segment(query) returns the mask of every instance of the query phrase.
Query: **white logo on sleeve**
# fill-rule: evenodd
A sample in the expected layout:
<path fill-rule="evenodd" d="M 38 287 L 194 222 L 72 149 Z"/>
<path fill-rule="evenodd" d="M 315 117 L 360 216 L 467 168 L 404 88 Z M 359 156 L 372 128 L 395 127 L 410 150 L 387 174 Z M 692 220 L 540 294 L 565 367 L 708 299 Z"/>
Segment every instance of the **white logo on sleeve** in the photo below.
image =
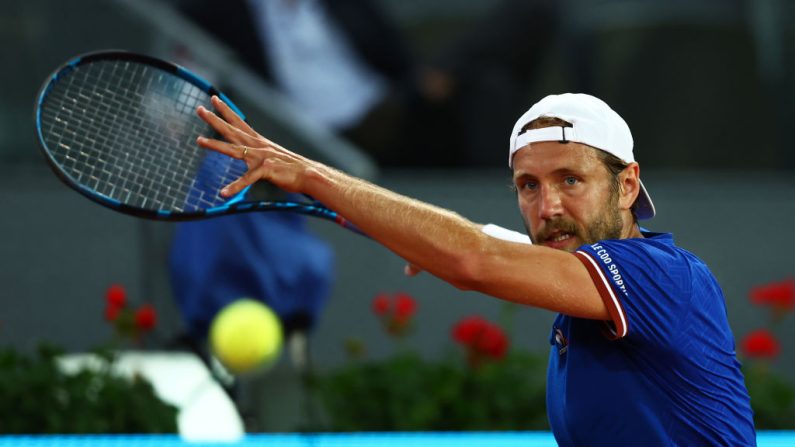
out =
<path fill-rule="evenodd" d="M 628 293 L 620 271 L 617 265 L 613 261 L 607 250 L 600 244 L 597 243 L 590 246 L 594 251 L 598 259 L 606 265 L 608 270 L 610 273 L 610 278 L 618 289 L 627 297 Z"/>

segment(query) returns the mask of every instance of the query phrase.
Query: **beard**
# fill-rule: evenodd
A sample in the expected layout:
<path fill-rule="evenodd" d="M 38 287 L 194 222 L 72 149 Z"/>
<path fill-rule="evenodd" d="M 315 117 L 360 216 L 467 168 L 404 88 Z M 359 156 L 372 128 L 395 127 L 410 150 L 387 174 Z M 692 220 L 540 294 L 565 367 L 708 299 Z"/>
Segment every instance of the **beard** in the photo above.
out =
<path fill-rule="evenodd" d="M 594 218 L 592 222 L 582 225 L 566 217 L 558 217 L 546 220 L 542 229 L 536 235 L 532 232 L 527 220 L 523 219 L 527 233 L 534 245 L 544 242 L 554 235 L 567 233 L 579 239 L 582 244 L 592 244 L 602 240 L 613 239 L 620 239 L 624 222 L 617 207 L 618 193 L 613 193 L 610 198 L 607 205 L 602 212 Z"/>

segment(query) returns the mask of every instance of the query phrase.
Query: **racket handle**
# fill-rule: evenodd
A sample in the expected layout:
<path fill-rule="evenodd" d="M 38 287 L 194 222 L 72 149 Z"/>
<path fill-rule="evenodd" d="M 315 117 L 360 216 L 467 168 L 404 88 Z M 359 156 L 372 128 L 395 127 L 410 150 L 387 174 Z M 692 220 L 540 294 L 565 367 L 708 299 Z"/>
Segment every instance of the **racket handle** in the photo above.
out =
<path fill-rule="evenodd" d="M 353 232 L 363 236 L 368 237 L 365 233 L 352 223 L 343 217 L 337 214 L 334 222 L 343 227 Z"/>
<path fill-rule="evenodd" d="M 336 212 L 329 209 L 318 202 L 313 205 L 307 206 L 302 206 L 299 210 L 301 213 L 318 217 L 334 222 L 342 227 L 360 235 L 367 237 L 367 235 L 355 225 Z"/>

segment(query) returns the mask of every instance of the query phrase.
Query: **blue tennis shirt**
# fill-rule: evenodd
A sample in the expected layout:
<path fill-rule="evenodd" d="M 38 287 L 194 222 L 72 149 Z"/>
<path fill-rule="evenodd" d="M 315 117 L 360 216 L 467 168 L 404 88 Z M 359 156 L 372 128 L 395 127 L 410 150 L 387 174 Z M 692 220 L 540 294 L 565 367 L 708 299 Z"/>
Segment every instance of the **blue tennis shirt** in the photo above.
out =
<path fill-rule="evenodd" d="M 552 328 L 547 395 L 548 414 L 553 433 L 560 446 L 755 446 L 756 442 L 749 397 L 735 352 L 735 342 L 729 326 L 722 291 L 706 265 L 692 254 L 674 245 L 672 234 L 645 233 L 645 238 L 603 241 L 580 247 L 574 254 L 587 268 L 608 309 L 612 321 L 597 321 L 558 315 Z"/>

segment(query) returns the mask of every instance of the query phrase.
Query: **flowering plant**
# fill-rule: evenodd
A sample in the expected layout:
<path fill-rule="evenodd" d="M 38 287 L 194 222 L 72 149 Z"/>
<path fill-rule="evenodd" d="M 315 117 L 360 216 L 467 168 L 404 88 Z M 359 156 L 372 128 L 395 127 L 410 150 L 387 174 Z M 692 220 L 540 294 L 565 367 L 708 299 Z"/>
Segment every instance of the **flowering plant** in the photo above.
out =
<path fill-rule="evenodd" d="M 107 288 L 105 295 L 106 304 L 105 311 L 105 319 L 112 324 L 117 338 L 123 340 L 129 340 L 134 344 L 140 344 L 142 340 L 143 335 L 152 330 L 156 326 L 157 315 L 153 306 L 149 304 L 140 305 L 137 309 L 131 309 L 128 305 L 127 293 L 125 288 L 118 284 L 114 284 Z"/>
<path fill-rule="evenodd" d="M 461 352 L 453 352 L 441 361 L 426 360 L 403 345 L 404 338 L 414 322 L 418 306 L 414 298 L 403 292 L 395 295 L 379 294 L 372 300 L 372 310 L 389 336 L 401 343 L 401 349 L 383 361 L 371 361 L 362 358 L 362 344 L 348 342 L 349 352 L 355 355 L 345 367 L 312 378 L 310 385 L 329 420 L 322 425 L 310 420 L 310 430 L 367 431 L 484 430 L 519 430 L 548 429 L 545 407 L 545 357 L 510 348 L 510 339 L 501 327 L 479 316 L 467 317 L 456 323 L 451 330 L 451 339 L 461 347 Z"/>
<path fill-rule="evenodd" d="M 746 334 L 740 343 L 740 353 L 745 359 L 744 372 L 754 414 L 756 427 L 763 429 L 795 429 L 795 388 L 789 383 L 771 370 L 771 365 L 778 357 L 782 349 L 774 330 L 795 307 L 795 281 L 790 279 L 753 288 L 748 296 L 753 304 L 769 309 L 771 322 L 769 327 L 757 329 Z"/>
<path fill-rule="evenodd" d="M 162 401 L 149 381 L 139 375 L 128 378 L 116 374 L 112 367 L 116 358 L 112 350 L 100 348 L 94 350 L 99 360 L 99 367 L 85 367 L 76 372 L 66 372 L 59 364 L 59 358 L 66 353 L 56 346 L 42 342 L 35 356 L 24 355 L 9 347 L 0 347 L 0 434 L 28 434 L 175 433 L 177 429 L 177 407 Z M 114 325 L 117 337 L 127 338 L 138 343 L 143 335 L 154 327 L 156 316 L 154 309 L 146 305 L 133 310 L 128 307 L 126 293 L 123 287 L 115 285 L 107 289 L 105 296 L 106 301 L 105 318 Z"/>
<path fill-rule="evenodd" d="M 486 361 L 502 360 L 505 356 L 508 350 L 509 342 L 508 338 L 500 327 L 491 323 L 479 316 L 472 316 L 459 321 L 453 328 L 452 335 L 454 340 L 463 346 L 466 351 L 468 364 L 472 367 L 477 367 Z"/>
<path fill-rule="evenodd" d="M 415 299 L 406 293 L 401 293 L 391 296 L 385 293 L 377 294 L 372 303 L 372 309 L 374 313 L 381 321 L 385 329 L 390 335 L 400 337 L 404 336 L 410 331 L 412 319 L 417 311 L 417 304 Z"/>

